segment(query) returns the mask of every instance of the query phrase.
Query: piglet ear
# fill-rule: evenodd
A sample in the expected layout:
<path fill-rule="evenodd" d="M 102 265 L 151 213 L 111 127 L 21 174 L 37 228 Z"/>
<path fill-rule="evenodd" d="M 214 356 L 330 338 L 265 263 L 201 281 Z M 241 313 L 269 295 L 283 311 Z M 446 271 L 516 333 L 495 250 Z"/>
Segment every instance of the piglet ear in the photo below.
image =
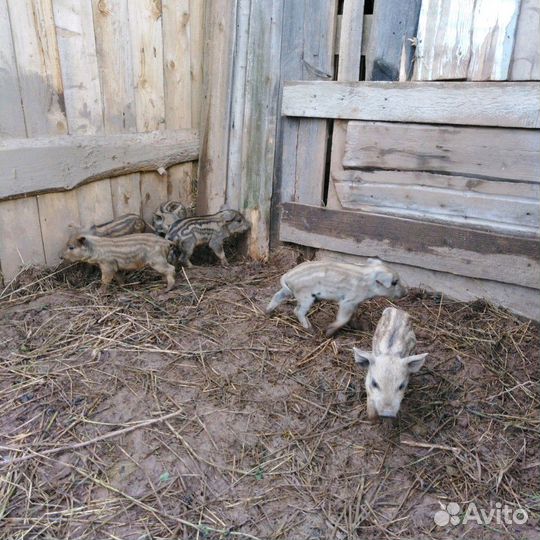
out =
<path fill-rule="evenodd" d="M 353 348 L 355 361 L 356 364 L 363 368 L 368 368 L 370 364 L 374 361 L 374 356 L 371 352 L 365 351 L 355 348 Z"/>
<path fill-rule="evenodd" d="M 419 371 L 423 365 L 428 354 L 429 353 L 421 353 L 423 354 L 414 355 L 407 357 L 403 358 L 403 362 L 407 365 L 408 371 L 411 373 L 415 373 Z"/>
<path fill-rule="evenodd" d="M 76 238 L 76 242 L 81 246 L 85 245 L 87 241 L 87 240 L 86 236 L 82 235 L 81 235 Z"/>

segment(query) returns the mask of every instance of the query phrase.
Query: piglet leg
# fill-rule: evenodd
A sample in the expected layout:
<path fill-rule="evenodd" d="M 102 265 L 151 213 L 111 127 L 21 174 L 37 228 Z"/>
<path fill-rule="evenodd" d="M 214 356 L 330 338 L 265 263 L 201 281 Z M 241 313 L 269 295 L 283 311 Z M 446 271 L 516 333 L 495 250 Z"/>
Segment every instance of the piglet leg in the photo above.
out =
<path fill-rule="evenodd" d="M 326 336 L 329 337 L 333 335 L 341 328 L 348 323 L 352 316 L 357 305 L 357 303 L 348 301 L 341 301 L 339 304 L 339 308 L 337 316 L 335 321 L 330 325 L 328 327 L 326 331 Z"/>

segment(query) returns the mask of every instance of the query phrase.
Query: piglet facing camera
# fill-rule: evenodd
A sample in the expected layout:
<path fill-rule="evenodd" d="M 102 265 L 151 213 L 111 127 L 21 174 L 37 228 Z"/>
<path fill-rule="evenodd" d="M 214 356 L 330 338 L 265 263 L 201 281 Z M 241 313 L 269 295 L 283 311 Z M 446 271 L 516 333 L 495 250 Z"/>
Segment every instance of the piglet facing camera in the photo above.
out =
<path fill-rule="evenodd" d="M 427 353 L 412 355 L 416 344 L 416 338 L 410 320 L 410 316 L 403 311 L 389 306 L 384 311 L 375 331 L 371 353 L 354 348 L 354 355 L 356 363 L 360 366 L 367 369 L 365 384 L 367 395 L 367 413 L 370 420 L 375 421 L 378 417 L 387 418 L 395 418 L 399 412 L 402 400 L 409 381 L 410 374 L 418 372 L 424 364 Z"/>

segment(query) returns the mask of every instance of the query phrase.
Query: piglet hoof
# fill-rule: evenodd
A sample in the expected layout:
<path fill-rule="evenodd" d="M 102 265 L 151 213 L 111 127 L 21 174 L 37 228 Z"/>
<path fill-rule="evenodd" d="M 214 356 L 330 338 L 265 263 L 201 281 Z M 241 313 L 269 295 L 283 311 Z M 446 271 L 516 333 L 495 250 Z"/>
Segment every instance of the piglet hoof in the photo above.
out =
<path fill-rule="evenodd" d="M 329 338 L 333 337 L 339 328 L 336 328 L 332 326 L 330 326 L 326 329 L 325 334 L 325 335 L 328 339 Z"/>

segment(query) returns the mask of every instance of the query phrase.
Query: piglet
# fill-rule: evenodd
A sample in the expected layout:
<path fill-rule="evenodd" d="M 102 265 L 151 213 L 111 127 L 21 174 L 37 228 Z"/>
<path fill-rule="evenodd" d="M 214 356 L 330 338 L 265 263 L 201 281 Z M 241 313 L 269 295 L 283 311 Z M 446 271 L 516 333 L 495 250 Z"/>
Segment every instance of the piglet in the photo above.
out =
<path fill-rule="evenodd" d="M 173 246 L 171 242 L 152 234 L 134 234 L 115 238 L 101 237 L 78 233 L 69 238 L 62 258 L 68 261 L 75 262 L 80 261 L 99 266 L 102 274 L 102 283 L 101 290 L 105 291 L 113 278 L 120 279 L 116 275 L 117 270 L 136 270 L 149 266 L 164 276 L 167 282 L 167 291 L 173 287 L 175 280 L 175 268 L 166 260 Z"/>
<path fill-rule="evenodd" d="M 138 215 L 133 213 L 129 213 L 120 216 L 108 222 L 97 225 L 93 225 L 84 231 L 90 235 L 104 237 L 117 237 L 124 236 L 129 234 L 142 233 L 145 231 L 146 225 L 145 221 Z"/>
<path fill-rule="evenodd" d="M 192 267 L 190 259 L 196 247 L 207 244 L 220 260 L 221 264 L 225 266 L 228 264 L 223 246 L 224 241 L 231 236 L 245 232 L 250 229 L 250 224 L 240 212 L 233 210 L 223 210 L 214 214 L 177 220 L 168 230 L 166 237 L 174 243 L 179 255 L 180 263 L 185 266 Z"/>
<path fill-rule="evenodd" d="M 184 219 L 193 215 L 193 208 L 184 206 L 180 201 L 168 201 L 161 204 L 158 209 L 154 213 L 152 219 L 152 223 L 155 233 L 161 236 L 165 236 L 172 224 L 179 220 Z"/>
<path fill-rule="evenodd" d="M 427 353 L 412 355 L 416 344 L 416 338 L 410 321 L 410 317 L 406 312 L 389 306 L 384 311 L 378 323 L 373 337 L 372 352 L 363 351 L 354 347 L 354 356 L 356 363 L 367 370 L 365 384 L 367 395 L 367 410 L 368 418 L 373 421 L 379 417 L 390 418 L 395 418 L 398 414 L 403 397 L 409 381 L 410 374 L 418 372 L 424 364 Z"/>
<path fill-rule="evenodd" d="M 386 265 L 377 259 L 369 259 L 367 264 L 354 264 L 326 261 L 302 263 L 283 275 L 280 281 L 282 288 L 274 295 L 265 312 L 269 314 L 284 301 L 292 297 L 298 301 L 294 312 L 302 326 L 308 330 L 313 327 L 307 318 L 307 314 L 313 303 L 318 300 L 332 300 L 339 303 L 339 308 L 336 320 L 326 329 L 326 335 L 330 336 L 334 334 L 350 320 L 357 306 L 367 299 L 379 296 L 385 296 L 391 298 L 399 298 L 405 294 L 405 288 L 400 282 L 399 275 Z"/>

